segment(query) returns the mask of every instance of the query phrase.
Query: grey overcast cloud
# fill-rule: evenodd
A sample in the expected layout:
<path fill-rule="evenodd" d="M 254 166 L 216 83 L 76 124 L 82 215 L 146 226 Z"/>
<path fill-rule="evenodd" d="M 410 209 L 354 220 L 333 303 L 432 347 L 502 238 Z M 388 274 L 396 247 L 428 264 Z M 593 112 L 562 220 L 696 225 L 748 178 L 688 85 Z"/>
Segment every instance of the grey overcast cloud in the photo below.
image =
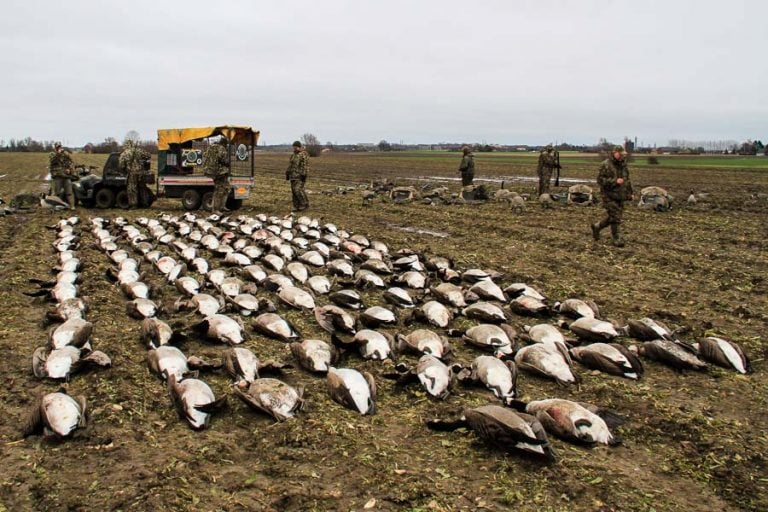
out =
<path fill-rule="evenodd" d="M 539 144 L 548 142 L 595 143 L 601 136 L 617 142 L 628 136 L 646 144 L 666 144 L 669 139 L 706 140 L 768 138 L 767 68 L 763 55 L 768 45 L 764 1 L 561 0 L 479 1 L 426 0 L 350 1 L 135 1 L 126 2 L 5 0 L 0 25 L 2 79 L 0 83 L 0 139 L 62 140 L 73 147 L 113 137 L 121 141 L 129 130 L 137 130 L 143 139 L 154 139 L 157 128 L 244 123 L 262 131 L 262 143 L 283 144 L 311 131 L 323 142 L 347 143 L 389 141 L 411 143 L 467 142 Z"/>

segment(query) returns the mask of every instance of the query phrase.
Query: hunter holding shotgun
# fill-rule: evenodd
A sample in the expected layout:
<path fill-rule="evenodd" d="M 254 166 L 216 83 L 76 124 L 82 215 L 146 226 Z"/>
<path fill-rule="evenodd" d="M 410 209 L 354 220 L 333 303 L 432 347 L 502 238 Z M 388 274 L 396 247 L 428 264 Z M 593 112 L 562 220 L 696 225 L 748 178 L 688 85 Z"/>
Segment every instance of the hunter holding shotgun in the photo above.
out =
<path fill-rule="evenodd" d="M 550 143 L 540 153 L 537 166 L 537 172 L 539 180 L 538 187 L 538 195 L 540 196 L 545 193 L 549 193 L 550 183 L 553 171 L 557 170 L 555 186 L 559 186 L 560 171 L 561 167 L 559 159 L 559 152 L 555 150 Z"/>

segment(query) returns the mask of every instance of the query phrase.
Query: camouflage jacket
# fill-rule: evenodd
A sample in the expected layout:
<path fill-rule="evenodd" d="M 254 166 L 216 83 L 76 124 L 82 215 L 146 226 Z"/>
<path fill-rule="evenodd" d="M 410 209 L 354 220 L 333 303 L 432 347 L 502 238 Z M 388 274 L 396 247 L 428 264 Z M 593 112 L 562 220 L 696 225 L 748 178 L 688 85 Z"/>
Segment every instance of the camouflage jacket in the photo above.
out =
<path fill-rule="evenodd" d="M 550 152 L 542 151 L 539 156 L 537 167 L 538 172 L 545 167 L 551 169 L 557 168 L 558 164 L 556 154 L 555 152 Z"/>
<path fill-rule="evenodd" d="M 213 178 L 226 177 L 230 172 L 227 148 L 219 144 L 215 144 L 206 149 L 203 158 L 203 169 L 206 176 Z"/>
<path fill-rule="evenodd" d="M 292 154 L 290 160 L 289 165 L 286 171 L 286 179 L 293 180 L 306 180 L 309 169 L 309 156 L 306 151 L 302 150 Z"/>
<path fill-rule="evenodd" d="M 474 156 L 471 152 L 463 156 L 459 169 L 459 172 L 466 174 L 474 174 L 475 171 Z"/>
<path fill-rule="evenodd" d="M 150 158 L 149 153 L 137 147 L 131 147 L 123 150 L 119 157 L 119 168 L 121 173 L 127 175 L 139 175 L 144 172 L 143 163 Z"/>
<path fill-rule="evenodd" d="M 59 152 L 54 152 L 49 153 L 49 171 L 52 178 L 63 178 L 68 177 L 73 174 L 74 166 L 73 162 L 69 154 L 65 151 Z"/>
<path fill-rule="evenodd" d="M 629 200 L 633 193 L 627 163 L 624 161 L 617 161 L 612 158 L 608 158 L 602 162 L 597 179 L 601 192 L 606 198 L 617 201 L 622 201 Z M 615 182 L 619 178 L 623 178 L 624 183 L 620 185 Z"/>

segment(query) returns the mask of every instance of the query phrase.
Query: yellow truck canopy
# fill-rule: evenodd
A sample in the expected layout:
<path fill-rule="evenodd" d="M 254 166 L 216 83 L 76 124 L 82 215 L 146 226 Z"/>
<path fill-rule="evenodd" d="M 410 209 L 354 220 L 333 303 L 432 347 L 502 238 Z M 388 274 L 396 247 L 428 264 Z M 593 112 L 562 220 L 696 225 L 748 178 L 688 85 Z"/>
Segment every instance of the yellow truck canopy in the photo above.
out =
<path fill-rule="evenodd" d="M 178 144 L 220 135 L 224 136 L 232 143 L 252 145 L 256 146 L 260 132 L 246 126 L 227 126 L 166 129 L 160 129 L 157 131 L 158 137 L 158 150 L 168 150 L 171 144 Z"/>

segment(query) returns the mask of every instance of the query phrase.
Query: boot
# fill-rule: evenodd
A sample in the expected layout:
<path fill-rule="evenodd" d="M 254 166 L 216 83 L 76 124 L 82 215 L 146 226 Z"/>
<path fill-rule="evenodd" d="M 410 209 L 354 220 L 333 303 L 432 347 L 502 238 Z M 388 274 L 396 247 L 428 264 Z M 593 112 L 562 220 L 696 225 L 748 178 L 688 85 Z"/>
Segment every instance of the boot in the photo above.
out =
<path fill-rule="evenodd" d="M 605 228 L 607 224 L 604 219 L 592 225 L 591 226 L 593 238 L 596 242 L 600 240 L 600 234 L 601 230 Z"/>
<path fill-rule="evenodd" d="M 612 244 L 617 247 L 625 247 L 625 242 L 621 239 L 619 225 L 617 224 L 611 224 Z"/>

